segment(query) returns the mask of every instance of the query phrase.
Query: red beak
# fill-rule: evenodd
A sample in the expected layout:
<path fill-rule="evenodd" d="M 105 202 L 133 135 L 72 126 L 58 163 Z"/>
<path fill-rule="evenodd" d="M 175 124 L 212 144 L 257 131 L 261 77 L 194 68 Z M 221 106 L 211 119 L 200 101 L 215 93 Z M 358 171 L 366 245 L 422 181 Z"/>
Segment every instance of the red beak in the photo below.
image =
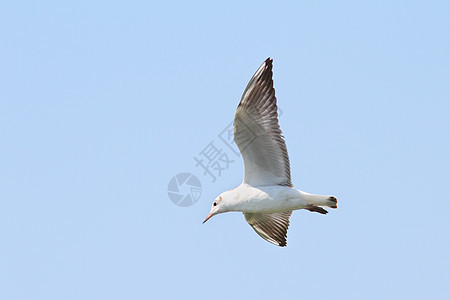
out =
<path fill-rule="evenodd" d="M 213 215 L 211 212 L 205 219 L 202 223 L 203 224 L 213 216 Z"/>

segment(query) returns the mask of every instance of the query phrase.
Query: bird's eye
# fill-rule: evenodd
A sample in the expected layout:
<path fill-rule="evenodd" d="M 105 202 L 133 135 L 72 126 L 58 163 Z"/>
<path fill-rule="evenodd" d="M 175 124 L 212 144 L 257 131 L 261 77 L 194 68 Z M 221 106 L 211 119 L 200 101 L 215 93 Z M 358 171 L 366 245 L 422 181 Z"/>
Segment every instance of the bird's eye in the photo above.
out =
<path fill-rule="evenodd" d="M 217 203 L 215 202 L 214 201 L 213 206 L 217 206 Z"/>

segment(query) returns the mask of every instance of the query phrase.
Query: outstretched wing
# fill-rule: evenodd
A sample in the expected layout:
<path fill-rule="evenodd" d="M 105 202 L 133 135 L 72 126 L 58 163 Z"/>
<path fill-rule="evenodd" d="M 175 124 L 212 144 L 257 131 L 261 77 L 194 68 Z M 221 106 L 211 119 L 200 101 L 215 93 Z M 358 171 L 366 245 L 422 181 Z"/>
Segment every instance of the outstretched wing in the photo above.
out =
<path fill-rule="evenodd" d="M 244 182 L 254 186 L 264 186 L 273 185 L 292 186 L 290 174 L 290 164 L 285 142 L 280 128 L 278 122 L 278 117 L 275 93 L 273 86 L 272 74 L 272 61 L 269 57 L 259 68 L 249 82 L 244 92 L 239 105 L 236 111 L 234 121 L 234 140 L 240 150 L 243 157 L 245 169 Z"/>
<path fill-rule="evenodd" d="M 287 236 L 287 232 L 289 224 L 289 219 L 293 211 L 287 211 L 285 212 L 267 214 L 269 213 L 244 213 L 245 219 L 252 227 L 256 232 L 259 235 L 264 239 L 273 244 L 283 247 L 287 245 L 286 240 Z"/>

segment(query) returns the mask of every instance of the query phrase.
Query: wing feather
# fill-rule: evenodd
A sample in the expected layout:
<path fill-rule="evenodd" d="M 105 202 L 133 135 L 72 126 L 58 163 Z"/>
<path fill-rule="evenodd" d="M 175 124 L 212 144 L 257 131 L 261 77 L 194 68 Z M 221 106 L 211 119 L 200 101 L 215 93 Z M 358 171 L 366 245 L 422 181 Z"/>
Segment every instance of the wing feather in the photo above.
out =
<path fill-rule="evenodd" d="M 290 164 L 285 142 L 278 121 L 278 116 L 276 100 L 272 77 L 272 59 L 268 58 L 256 72 L 251 79 L 244 92 L 235 114 L 234 125 L 234 139 L 243 157 L 245 169 L 244 182 L 254 186 L 264 186 L 273 185 L 292 186 L 290 172 Z"/>
<path fill-rule="evenodd" d="M 289 225 L 289 219 L 293 211 L 287 211 L 285 212 L 267 214 L 269 213 L 244 213 L 245 219 L 249 223 L 258 235 L 259 235 L 264 239 L 273 244 L 283 247 L 287 245 L 286 241 L 287 237 L 287 232 Z"/>

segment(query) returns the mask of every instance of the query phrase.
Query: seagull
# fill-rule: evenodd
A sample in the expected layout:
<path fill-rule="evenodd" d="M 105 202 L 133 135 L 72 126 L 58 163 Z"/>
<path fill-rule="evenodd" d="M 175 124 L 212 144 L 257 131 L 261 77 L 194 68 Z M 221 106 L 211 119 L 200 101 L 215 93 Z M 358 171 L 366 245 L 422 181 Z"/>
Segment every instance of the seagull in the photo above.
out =
<path fill-rule="evenodd" d="M 233 130 L 234 134 L 234 140 L 238 147 L 243 158 L 245 171 L 242 184 L 235 188 L 221 193 L 213 202 L 209 215 L 205 218 L 204 223 L 215 215 L 232 211 L 243 212 L 246 220 L 256 233 L 268 242 L 282 247 L 286 246 L 287 232 L 289 224 L 289 218 L 294 210 L 304 209 L 326 215 L 327 211 L 322 207 L 337 208 L 337 197 L 329 195 L 315 195 L 296 189 L 291 182 L 290 163 L 284 138 L 278 122 L 278 117 L 276 100 L 272 77 L 272 64 L 273 60 L 269 57 L 259 68 L 249 82 L 243 94 L 235 113 Z"/>

